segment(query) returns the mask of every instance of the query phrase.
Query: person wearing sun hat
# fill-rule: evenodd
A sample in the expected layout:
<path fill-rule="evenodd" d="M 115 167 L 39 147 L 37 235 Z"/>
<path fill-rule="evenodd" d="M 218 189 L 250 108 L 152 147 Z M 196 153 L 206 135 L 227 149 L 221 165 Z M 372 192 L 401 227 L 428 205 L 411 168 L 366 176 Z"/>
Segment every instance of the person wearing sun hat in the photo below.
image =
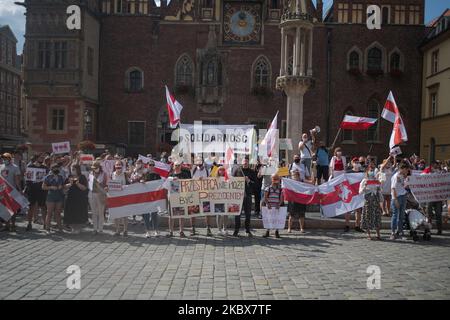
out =
<path fill-rule="evenodd" d="M 3 179 L 5 179 L 11 186 L 21 192 L 21 173 L 19 167 L 13 163 L 13 156 L 9 153 L 3 153 L 2 156 L 3 164 L 0 165 L 0 173 Z M 14 214 L 8 222 L 7 221 L 6 230 L 13 232 L 17 231 L 16 230 L 15 225 L 15 216 Z"/>

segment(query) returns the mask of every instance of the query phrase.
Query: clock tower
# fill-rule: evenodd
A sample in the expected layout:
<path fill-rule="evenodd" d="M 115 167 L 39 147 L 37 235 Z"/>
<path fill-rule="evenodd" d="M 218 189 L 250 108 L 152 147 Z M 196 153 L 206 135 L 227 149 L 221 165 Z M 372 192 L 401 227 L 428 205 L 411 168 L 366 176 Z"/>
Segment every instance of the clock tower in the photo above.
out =
<path fill-rule="evenodd" d="M 223 1 L 223 33 L 222 45 L 236 45 L 240 46 L 251 45 L 260 45 L 262 37 L 262 21 L 263 3 L 255 1 Z"/>

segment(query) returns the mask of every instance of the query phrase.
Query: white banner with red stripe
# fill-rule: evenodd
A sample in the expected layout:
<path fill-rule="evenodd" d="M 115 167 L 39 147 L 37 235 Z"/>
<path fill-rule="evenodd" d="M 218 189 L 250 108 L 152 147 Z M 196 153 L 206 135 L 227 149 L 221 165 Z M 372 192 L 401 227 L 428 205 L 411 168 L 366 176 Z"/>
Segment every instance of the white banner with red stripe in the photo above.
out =
<path fill-rule="evenodd" d="M 364 176 L 364 173 L 348 173 L 337 177 L 319 186 L 302 183 L 291 179 L 283 179 L 282 183 L 284 198 L 285 200 L 309 205 L 320 204 L 322 209 L 322 214 L 326 217 L 335 217 L 362 207 L 364 204 L 364 196 L 359 194 L 359 186 Z"/>
<path fill-rule="evenodd" d="M 162 212 L 166 210 L 167 196 L 167 190 L 163 188 L 164 180 L 149 181 L 151 182 L 133 184 L 124 186 L 121 191 L 112 191 L 107 193 L 107 204 L 109 212 L 109 218 L 113 219 L 125 217 L 133 215 L 140 215 L 153 212 Z"/>
<path fill-rule="evenodd" d="M 3 220 L 7 221 L 15 214 L 20 210 L 28 207 L 29 203 L 27 199 L 17 190 L 10 185 L 3 177 L 0 177 L 0 216 Z"/>
<path fill-rule="evenodd" d="M 171 165 L 169 164 L 158 161 L 156 161 L 148 157 L 142 156 L 144 155 L 139 155 L 138 160 L 143 160 L 141 161 L 145 164 L 147 164 L 151 161 L 155 164 L 154 169 L 155 173 L 159 174 L 161 177 L 166 178 L 169 176 L 171 169 Z"/>

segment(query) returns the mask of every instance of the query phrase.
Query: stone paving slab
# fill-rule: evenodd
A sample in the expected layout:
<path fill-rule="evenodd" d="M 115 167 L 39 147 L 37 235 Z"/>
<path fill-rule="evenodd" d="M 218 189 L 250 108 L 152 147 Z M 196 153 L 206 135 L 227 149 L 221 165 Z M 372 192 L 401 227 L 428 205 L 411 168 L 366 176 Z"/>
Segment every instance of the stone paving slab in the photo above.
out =
<path fill-rule="evenodd" d="M 262 238 L 264 230 L 255 230 L 255 238 L 240 238 L 217 236 L 217 229 L 213 229 L 214 238 L 206 238 L 206 229 L 199 229 L 200 235 L 184 239 L 159 237 L 145 238 L 142 225 L 130 226 L 128 238 L 114 237 L 109 229 L 105 234 L 94 236 L 88 227 L 79 235 L 53 233 L 48 236 L 40 229 L 25 233 L 23 223 L 19 223 L 17 233 L 0 232 L 0 299 L 221 299 L 439 299 L 450 299 L 450 233 L 446 230 L 442 236 L 433 235 L 431 242 L 404 240 L 388 241 L 388 233 L 383 232 L 384 241 L 368 241 L 363 233 L 344 233 L 340 230 L 312 230 L 302 234 L 295 232 L 291 234 L 281 233 L 282 239 Z M 71 265 L 78 265 L 81 269 L 81 290 L 70 290 L 65 286 L 68 275 L 65 269 Z M 367 278 L 371 275 L 366 272 L 369 265 L 379 266 L 381 273 L 381 290 L 367 290 Z"/>

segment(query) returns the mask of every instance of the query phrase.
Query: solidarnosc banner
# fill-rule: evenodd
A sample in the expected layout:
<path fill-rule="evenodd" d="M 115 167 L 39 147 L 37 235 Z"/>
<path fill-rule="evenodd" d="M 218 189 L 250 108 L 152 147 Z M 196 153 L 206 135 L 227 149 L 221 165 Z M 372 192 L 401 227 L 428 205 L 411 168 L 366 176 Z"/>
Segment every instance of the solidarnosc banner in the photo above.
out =
<path fill-rule="evenodd" d="M 450 173 L 441 174 L 431 174 L 411 175 L 408 179 L 408 185 L 416 199 L 419 203 L 423 203 L 441 201 L 445 201 L 450 199 Z"/>
<path fill-rule="evenodd" d="M 179 144 L 178 148 L 185 152 L 198 154 L 199 153 L 208 153 L 212 152 L 219 153 L 223 153 L 227 146 L 231 146 L 233 150 L 234 154 L 251 154 L 253 151 L 255 132 L 253 125 L 213 125 L 191 124 L 181 124 L 179 131 Z"/>
<path fill-rule="evenodd" d="M 169 191 L 169 199 L 172 217 L 177 218 L 187 218 L 200 216 L 217 215 L 240 215 L 244 196 L 245 186 L 245 177 L 231 177 L 228 181 L 221 177 L 219 178 L 189 179 L 181 180 L 170 178 L 167 182 L 167 187 Z"/>

